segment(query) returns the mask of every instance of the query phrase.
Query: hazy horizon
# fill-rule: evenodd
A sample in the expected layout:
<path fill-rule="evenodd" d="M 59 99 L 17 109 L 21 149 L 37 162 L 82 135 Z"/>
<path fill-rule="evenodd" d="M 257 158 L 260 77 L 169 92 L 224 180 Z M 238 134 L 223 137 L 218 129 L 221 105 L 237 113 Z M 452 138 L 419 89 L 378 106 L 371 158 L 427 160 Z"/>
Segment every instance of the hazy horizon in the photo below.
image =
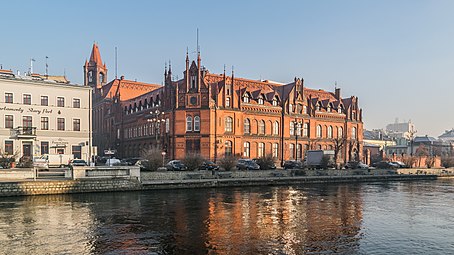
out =
<path fill-rule="evenodd" d="M 45 74 L 45 56 L 48 56 L 49 75 L 65 75 L 74 83 L 83 83 L 83 64 L 90 55 L 93 42 L 98 43 L 102 58 L 108 68 L 108 80 L 115 78 L 115 47 L 118 47 L 118 76 L 124 75 L 126 79 L 161 84 L 163 80 L 164 66 L 171 59 L 173 75 L 181 77 L 184 69 L 186 48 L 189 48 L 191 60 L 195 58 L 197 27 L 202 57 L 202 63 L 211 73 L 222 73 L 226 64 L 228 75 L 234 65 L 235 76 L 252 79 L 265 79 L 287 83 L 292 81 L 294 77 L 304 78 L 306 87 L 333 91 L 336 82 L 341 89 L 343 97 L 358 96 L 366 129 L 383 128 L 397 119 L 401 121 L 410 120 L 416 125 L 417 135 L 440 136 L 444 131 L 454 127 L 454 121 L 444 114 L 453 104 L 448 96 L 454 92 L 454 77 L 451 69 L 454 65 L 454 15 L 450 14 L 454 6 L 453 1 L 341 1 L 337 2 L 305 1 L 278 2 L 274 1 L 236 1 L 222 2 L 200 1 L 174 1 L 170 2 L 136 1 L 128 4 L 122 1 L 25 1 L 3 4 L 5 10 L 0 19 L 4 31 L 1 42 L 0 63 L 4 69 L 23 72 L 29 70 L 31 57 L 35 59 L 33 71 Z"/>

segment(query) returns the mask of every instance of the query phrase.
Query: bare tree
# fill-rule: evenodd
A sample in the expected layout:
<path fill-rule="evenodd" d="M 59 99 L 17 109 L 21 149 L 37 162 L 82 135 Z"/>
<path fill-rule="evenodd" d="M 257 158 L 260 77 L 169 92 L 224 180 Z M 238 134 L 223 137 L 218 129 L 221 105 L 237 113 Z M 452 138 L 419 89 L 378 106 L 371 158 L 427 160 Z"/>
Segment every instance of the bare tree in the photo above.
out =
<path fill-rule="evenodd" d="M 338 167 L 338 165 L 339 155 L 343 148 L 346 141 L 346 139 L 342 137 L 337 137 L 332 139 L 334 154 L 334 162 L 336 166 L 337 169 Z"/>

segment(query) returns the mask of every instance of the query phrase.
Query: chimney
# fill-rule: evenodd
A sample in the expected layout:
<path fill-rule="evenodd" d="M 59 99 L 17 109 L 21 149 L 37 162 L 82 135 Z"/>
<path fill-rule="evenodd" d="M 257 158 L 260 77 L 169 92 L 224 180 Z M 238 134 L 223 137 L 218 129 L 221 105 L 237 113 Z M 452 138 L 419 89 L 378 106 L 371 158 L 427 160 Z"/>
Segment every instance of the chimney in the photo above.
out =
<path fill-rule="evenodd" d="M 120 80 L 124 80 L 124 76 L 122 75 L 120 78 Z"/>

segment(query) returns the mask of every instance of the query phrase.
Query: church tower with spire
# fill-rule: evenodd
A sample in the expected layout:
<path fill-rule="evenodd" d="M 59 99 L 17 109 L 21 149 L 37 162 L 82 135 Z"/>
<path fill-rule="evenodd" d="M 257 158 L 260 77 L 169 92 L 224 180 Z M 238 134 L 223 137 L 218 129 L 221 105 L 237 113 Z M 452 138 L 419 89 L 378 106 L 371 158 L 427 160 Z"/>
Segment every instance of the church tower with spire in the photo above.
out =
<path fill-rule="evenodd" d="M 84 85 L 93 87 L 97 91 L 103 87 L 107 82 L 107 69 L 105 63 L 102 63 L 102 61 L 98 46 L 95 42 L 93 46 L 90 58 L 89 60 L 86 60 L 84 67 Z"/>

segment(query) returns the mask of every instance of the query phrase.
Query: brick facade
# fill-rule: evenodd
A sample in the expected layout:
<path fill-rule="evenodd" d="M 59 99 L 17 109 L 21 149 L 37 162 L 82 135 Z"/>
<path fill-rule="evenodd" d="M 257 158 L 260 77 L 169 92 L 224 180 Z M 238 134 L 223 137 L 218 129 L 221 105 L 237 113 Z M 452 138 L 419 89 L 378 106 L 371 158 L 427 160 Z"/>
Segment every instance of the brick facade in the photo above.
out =
<path fill-rule="evenodd" d="M 362 111 L 359 107 L 357 97 L 341 98 L 340 89 L 331 92 L 306 88 L 303 79 L 295 78 L 293 82 L 284 84 L 268 81 L 259 81 L 234 77 L 234 72 L 230 75 L 222 74 L 212 74 L 201 65 L 201 58 L 199 53 L 196 61 L 190 62 L 187 54 L 183 79 L 173 81 L 171 67 L 164 73 L 164 86 L 140 83 L 128 93 L 129 97 L 124 97 L 120 87 L 106 95 L 107 84 L 101 87 L 104 92 L 94 104 L 94 108 L 109 113 L 102 116 L 94 114 L 94 131 L 100 136 L 111 142 L 106 145 L 97 144 L 102 148 L 106 146 L 117 150 L 120 157 L 138 157 L 143 149 L 157 148 L 166 152 L 169 159 L 180 159 L 191 153 L 199 153 L 206 158 L 216 160 L 227 155 L 234 155 L 247 158 L 255 158 L 266 155 L 273 155 L 279 163 L 296 157 L 301 160 L 305 151 L 310 149 L 337 150 L 341 161 L 362 160 L 363 132 Z M 105 128 L 96 128 L 100 121 Z"/>

